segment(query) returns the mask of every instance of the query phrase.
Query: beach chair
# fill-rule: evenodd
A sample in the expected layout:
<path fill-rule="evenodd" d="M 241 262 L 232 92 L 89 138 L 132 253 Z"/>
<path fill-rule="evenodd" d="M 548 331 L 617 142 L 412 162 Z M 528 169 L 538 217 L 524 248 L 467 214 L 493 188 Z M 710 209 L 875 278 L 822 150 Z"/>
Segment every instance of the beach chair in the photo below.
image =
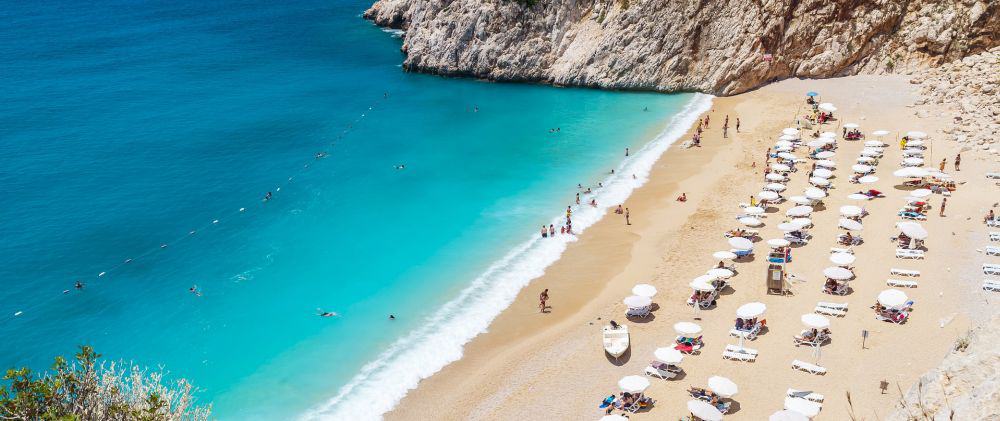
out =
<path fill-rule="evenodd" d="M 924 253 L 922 250 L 910 249 L 896 249 L 896 257 L 903 259 L 924 259 Z"/>
<path fill-rule="evenodd" d="M 1000 275 L 1000 264 L 983 264 L 983 270 L 984 274 L 991 275 Z"/>
<path fill-rule="evenodd" d="M 793 360 L 792 364 L 792 368 L 808 372 L 812 374 L 821 375 L 826 374 L 827 370 L 826 368 L 818 365 L 806 362 L 799 360 Z"/>
<path fill-rule="evenodd" d="M 787 398 L 788 397 L 804 399 L 814 402 L 818 403 L 822 403 L 825 399 L 824 395 L 816 393 L 809 391 L 805 391 L 789 388 L 786 393 Z"/>
<path fill-rule="evenodd" d="M 727 360 L 732 360 L 746 362 L 755 362 L 757 355 L 753 354 L 740 353 L 728 351 L 723 351 L 723 358 Z"/>
<path fill-rule="evenodd" d="M 890 275 L 901 276 L 918 277 L 920 276 L 920 272 L 916 270 L 909 270 L 897 268 L 890 268 Z"/>
<path fill-rule="evenodd" d="M 924 215 L 916 212 L 902 211 L 897 214 L 901 219 L 908 220 L 913 220 L 924 221 L 928 218 Z"/>
<path fill-rule="evenodd" d="M 848 303 L 842 303 L 822 302 L 822 301 L 817 303 L 817 306 L 834 309 L 845 311 L 848 309 Z"/>
<path fill-rule="evenodd" d="M 982 288 L 985 290 L 993 292 L 1000 292 L 1000 281 L 986 279 L 983 283 Z"/>
<path fill-rule="evenodd" d="M 649 363 L 651 364 L 645 368 L 644 374 L 648 376 L 657 377 L 664 380 L 668 380 L 674 378 L 682 371 L 679 367 L 677 370 L 671 370 L 668 366 L 657 361 Z"/>
<path fill-rule="evenodd" d="M 986 255 L 995 256 L 1000 256 L 1000 247 L 994 246 L 986 246 L 985 249 L 985 253 Z"/>
<path fill-rule="evenodd" d="M 803 345 L 814 346 L 822 344 L 829 340 L 830 336 L 822 331 L 819 331 L 816 336 L 816 337 L 811 340 L 805 339 L 804 336 L 809 330 L 804 330 L 798 335 L 793 337 L 794 342 L 796 346 Z"/>
<path fill-rule="evenodd" d="M 650 316 L 650 307 L 644 307 L 640 308 L 629 308 L 626 313 L 626 317 L 631 317 L 644 318 Z"/>
<path fill-rule="evenodd" d="M 892 279 L 887 279 L 886 284 L 892 287 L 898 287 L 915 288 L 919 285 L 916 281 L 912 281 Z"/>
<path fill-rule="evenodd" d="M 730 335 L 737 337 L 742 337 L 749 340 L 754 340 L 760 332 L 762 328 L 762 324 L 759 322 L 757 322 L 752 329 L 748 330 L 730 329 Z"/>
<path fill-rule="evenodd" d="M 846 283 L 839 283 L 837 287 L 832 290 L 828 290 L 824 287 L 822 291 L 825 293 L 833 295 L 843 296 L 847 295 L 850 291 L 850 286 Z"/>
<path fill-rule="evenodd" d="M 876 313 L 875 316 L 877 320 L 891 322 L 895 324 L 902 324 L 906 321 L 908 317 L 908 312 L 902 311 L 894 314 L 892 313 Z"/>
<path fill-rule="evenodd" d="M 1000 227 L 1000 219 L 991 219 L 993 220 L 988 220 L 986 223 L 988 227 Z"/>
<path fill-rule="evenodd" d="M 831 254 L 837 253 L 841 253 L 854 254 L 853 248 L 850 247 L 846 248 L 831 247 L 830 250 Z"/>
<path fill-rule="evenodd" d="M 808 234 L 804 234 L 802 237 L 792 235 L 789 233 L 784 234 L 784 238 L 792 244 L 799 245 L 803 245 L 808 244 L 808 240 L 812 237 Z"/>
<path fill-rule="evenodd" d="M 986 174 L 986 178 L 989 179 L 1000 179 L 1000 172 L 991 172 Z"/>
<path fill-rule="evenodd" d="M 843 317 L 847 315 L 846 311 L 825 307 L 819 306 L 814 307 L 814 312 L 820 314 L 824 314 L 834 316 Z"/>
<path fill-rule="evenodd" d="M 728 344 L 725 349 L 727 351 L 741 353 L 756 355 L 758 354 L 758 350 L 751 348 L 743 347 L 737 346 L 739 345 Z"/>
<path fill-rule="evenodd" d="M 1000 241 L 1000 232 L 989 232 L 989 239 L 992 241 Z"/>

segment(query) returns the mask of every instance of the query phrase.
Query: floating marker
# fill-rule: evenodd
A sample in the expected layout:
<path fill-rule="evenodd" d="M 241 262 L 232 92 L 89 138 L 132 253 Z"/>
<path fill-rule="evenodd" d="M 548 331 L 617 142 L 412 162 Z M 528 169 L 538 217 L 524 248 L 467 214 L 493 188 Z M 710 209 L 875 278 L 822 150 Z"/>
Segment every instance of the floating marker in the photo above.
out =
<path fill-rule="evenodd" d="M 99 273 L 98 276 L 99 277 L 101 277 L 105 275 L 106 273 L 107 272 L 103 272 L 103 271 Z"/>

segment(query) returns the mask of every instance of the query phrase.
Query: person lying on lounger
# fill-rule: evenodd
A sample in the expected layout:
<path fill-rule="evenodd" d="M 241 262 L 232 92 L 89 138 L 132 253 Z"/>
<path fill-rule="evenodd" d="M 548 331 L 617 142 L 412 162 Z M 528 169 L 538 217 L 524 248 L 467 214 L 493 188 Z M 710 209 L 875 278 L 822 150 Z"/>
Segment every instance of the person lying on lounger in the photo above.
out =
<path fill-rule="evenodd" d="M 824 286 L 824 291 L 828 293 L 832 293 L 837 290 L 837 289 L 839 285 L 837 281 L 832 279 L 827 279 Z"/>

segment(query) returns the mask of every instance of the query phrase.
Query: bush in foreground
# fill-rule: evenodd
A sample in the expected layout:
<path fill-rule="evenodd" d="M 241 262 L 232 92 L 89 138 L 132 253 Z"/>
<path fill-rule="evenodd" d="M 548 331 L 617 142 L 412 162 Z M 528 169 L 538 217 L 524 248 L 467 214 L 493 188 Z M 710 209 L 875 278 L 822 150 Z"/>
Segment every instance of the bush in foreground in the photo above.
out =
<path fill-rule="evenodd" d="M 0 419 L 31 420 L 78 420 L 82 421 L 127 420 L 157 421 L 164 420 L 207 420 L 211 410 L 210 406 L 201 407 L 194 405 L 191 384 L 182 379 L 167 385 L 163 384 L 164 377 L 162 372 L 156 371 L 151 372 L 131 364 L 96 362 L 101 357 L 90 346 L 82 346 L 72 363 L 61 357 L 57 357 L 51 371 L 36 376 L 27 368 L 9 369 L 3 377 L 4 384 L 0 385 Z"/>

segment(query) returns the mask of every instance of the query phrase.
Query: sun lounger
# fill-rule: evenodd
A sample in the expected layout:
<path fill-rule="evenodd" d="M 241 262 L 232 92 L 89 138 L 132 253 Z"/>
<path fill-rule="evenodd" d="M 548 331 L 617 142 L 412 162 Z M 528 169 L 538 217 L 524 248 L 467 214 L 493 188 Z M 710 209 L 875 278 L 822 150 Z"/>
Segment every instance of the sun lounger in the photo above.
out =
<path fill-rule="evenodd" d="M 753 354 L 741 353 L 729 351 L 723 351 L 723 358 L 727 360 L 734 360 L 746 362 L 755 362 L 757 355 Z"/>
<path fill-rule="evenodd" d="M 827 373 L 827 368 L 820 366 L 810 363 L 798 360 L 794 360 L 792 363 L 792 368 L 808 372 L 814 374 L 821 375 Z"/>
<path fill-rule="evenodd" d="M 1000 232 L 989 232 L 989 237 L 991 241 L 1000 241 Z"/>
<path fill-rule="evenodd" d="M 996 281 L 987 279 L 988 280 L 984 280 L 982 287 L 985 290 L 995 292 L 1000 292 L 1000 281 Z"/>
<path fill-rule="evenodd" d="M 903 211 L 898 213 L 898 215 L 901 219 L 908 220 L 914 220 L 923 221 L 928 218 L 924 215 L 919 213 L 913 212 L 907 212 Z"/>
<path fill-rule="evenodd" d="M 742 337 L 749 340 L 754 340 L 760 332 L 762 327 L 761 323 L 757 322 L 751 330 L 730 329 L 730 335 L 737 337 Z"/>
<path fill-rule="evenodd" d="M 650 307 L 644 307 L 640 308 L 629 308 L 626 313 L 626 317 L 633 317 L 644 318 L 650 316 Z"/>
<path fill-rule="evenodd" d="M 841 253 L 854 254 L 853 249 L 851 248 L 843 248 L 831 247 L 830 250 L 831 254 L 837 253 Z"/>
<path fill-rule="evenodd" d="M 891 314 L 876 313 L 875 316 L 877 320 L 891 322 L 897 324 L 901 324 L 905 322 L 908 317 L 908 313 L 904 312 L 900 312 L 897 317 L 892 317 Z"/>
<path fill-rule="evenodd" d="M 1000 172 L 992 172 L 986 174 L 986 178 L 991 179 L 1000 179 Z"/>
<path fill-rule="evenodd" d="M 786 393 L 788 397 L 805 399 L 814 402 L 818 403 L 822 403 L 825 399 L 824 395 L 816 393 L 809 391 L 803 391 L 789 388 Z"/>
<path fill-rule="evenodd" d="M 817 306 L 834 309 L 846 311 L 848 308 L 848 303 L 842 303 L 822 302 L 822 301 L 817 303 Z"/>
<path fill-rule="evenodd" d="M 986 255 L 995 256 L 1000 256 L 1000 247 L 994 246 L 986 246 L 985 249 L 985 253 Z"/>
<path fill-rule="evenodd" d="M 983 264 L 983 270 L 984 274 L 991 275 L 1000 275 L 1000 264 Z"/>
<path fill-rule="evenodd" d="M 990 227 L 1000 227 L 1000 219 L 993 219 L 987 221 L 987 226 Z"/>
<path fill-rule="evenodd" d="M 903 276 L 918 277 L 920 276 L 920 272 L 916 270 L 909 270 L 897 268 L 890 268 L 890 275 Z"/>
<path fill-rule="evenodd" d="M 850 291 L 850 286 L 846 283 L 841 283 L 836 286 L 833 290 L 829 290 L 824 287 L 823 292 L 828 294 L 835 295 L 843 296 L 847 295 Z"/>
<path fill-rule="evenodd" d="M 924 253 L 922 250 L 904 249 L 896 249 L 896 257 L 904 259 L 924 259 Z"/>
<path fill-rule="evenodd" d="M 841 317 L 846 316 L 847 313 L 845 311 L 826 307 L 817 306 L 813 309 L 815 313 L 823 314 Z"/>
<path fill-rule="evenodd" d="M 825 343 L 827 341 L 831 338 L 829 335 L 822 332 L 818 333 L 817 336 L 810 340 L 804 338 L 804 334 L 808 332 L 808 330 L 803 330 L 799 335 L 793 336 L 795 346 L 804 345 L 813 346 Z"/>
<path fill-rule="evenodd" d="M 892 279 L 887 279 L 886 284 L 888 286 L 897 287 L 916 288 L 919 284 L 915 281 L 911 281 Z"/>
<path fill-rule="evenodd" d="M 668 380 L 676 377 L 679 373 L 679 371 L 672 371 L 651 365 L 646 367 L 644 374 L 646 375 L 660 378 L 664 380 Z"/>
<path fill-rule="evenodd" d="M 744 235 L 742 235 L 742 238 L 746 238 L 748 239 L 755 238 L 759 236 L 759 231 L 750 229 L 743 229 Z M 726 232 L 725 235 L 726 238 L 733 238 L 734 236 L 732 232 Z"/>
<path fill-rule="evenodd" d="M 759 353 L 756 349 L 743 347 L 743 349 L 737 345 L 730 344 L 726 346 L 726 351 L 756 355 Z"/>

